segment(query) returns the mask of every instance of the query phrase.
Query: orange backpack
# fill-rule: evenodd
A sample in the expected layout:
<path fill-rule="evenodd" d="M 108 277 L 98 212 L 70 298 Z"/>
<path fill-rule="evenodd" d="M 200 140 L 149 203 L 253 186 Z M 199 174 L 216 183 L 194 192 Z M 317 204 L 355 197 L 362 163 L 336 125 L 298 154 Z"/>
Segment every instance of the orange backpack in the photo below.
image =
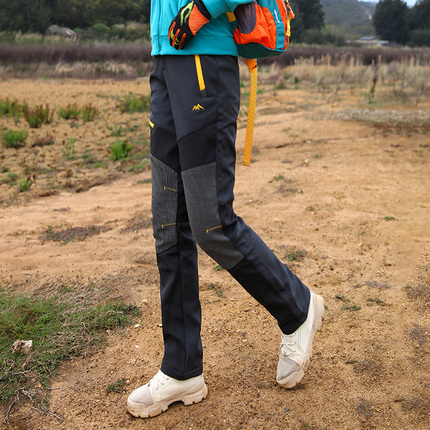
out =
<path fill-rule="evenodd" d="M 253 59 L 264 58 L 278 55 L 282 53 L 286 50 L 289 43 L 290 31 L 290 20 L 295 16 L 287 0 L 255 0 L 249 3 L 239 5 L 235 10 L 233 14 L 228 14 L 229 19 L 234 29 L 233 36 L 237 46 L 240 56 L 249 59 Z"/>

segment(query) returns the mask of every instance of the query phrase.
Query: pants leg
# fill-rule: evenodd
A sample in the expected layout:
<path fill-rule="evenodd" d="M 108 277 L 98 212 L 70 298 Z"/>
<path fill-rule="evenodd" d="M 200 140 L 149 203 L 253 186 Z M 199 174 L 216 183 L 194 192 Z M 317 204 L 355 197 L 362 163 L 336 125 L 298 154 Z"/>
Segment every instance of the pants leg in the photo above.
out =
<path fill-rule="evenodd" d="M 287 334 L 295 331 L 306 319 L 310 296 L 309 290 L 273 253 L 233 210 L 234 193 L 236 121 L 240 103 L 240 91 L 237 58 L 224 56 L 201 56 L 201 75 L 193 56 L 157 57 L 151 80 L 152 95 L 151 120 L 155 124 L 151 136 L 151 146 L 153 177 L 153 215 L 158 265 L 159 265 L 165 348 L 162 370 L 178 380 L 200 375 L 202 354 L 200 335 L 201 314 L 198 293 L 197 262 L 194 239 L 198 242 L 201 248 L 232 274 L 246 290 L 276 318 L 282 331 Z"/>
<path fill-rule="evenodd" d="M 166 84 L 164 78 L 164 61 L 157 61 L 151 77 L 152 98 L 151 102 L 153 113 L 151 119 L 153 125 L 151 133 L 152 201 L 153 224 L 158 266 L 160 275 L 160 288 L 164 345 L 164 354 L 161 370 L 168 375 L 177 379 L 186 379 L 202 374 L 202 348 L 200 336 L 201 318 L 198 281 L 196 244 L 191 232 L 187 212 L 180 169 L 180 162 L 175 131 Z"/>
<path fill-rule="evenodd" d="M 258 236 L 233 210 L 234 193 L 236 123 L 240 102 L 239 72 L 237 58 L 225 56 L 200 56 L 201 76 L 196 72 L 197 63 L 190 55 L 167 58 L 166 73 L 178 144 L 187 209 L 193 235 L 201 248 L 232 274 L 246 290 L 276 318 L 282 331 L 287 334 L 294 331 L 306 320 L 310 297 L 309 290 L 273 253 Z"/>

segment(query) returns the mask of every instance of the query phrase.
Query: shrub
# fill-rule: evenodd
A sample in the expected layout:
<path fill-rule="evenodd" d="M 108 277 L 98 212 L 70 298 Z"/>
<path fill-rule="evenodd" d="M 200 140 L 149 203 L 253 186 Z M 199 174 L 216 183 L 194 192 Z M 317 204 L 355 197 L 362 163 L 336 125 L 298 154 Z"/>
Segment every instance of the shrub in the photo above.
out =
<path fill-rule="evenodd" d="M 32 182 L 30 178 L 31 177 L 25 177 L 21 176 L 19 182 L 19 193 L 24 192 L 29 190 L 31 186 Z"/>
<path fill-rule="evenodd" d="M 430 29 L 416 29 L 418 30 L 413 30 L 411 33 L 411 37 L 409 43 L 412 46 L 430 46 Z"/>
<path fill-rule="evenodd" d="M 75 119 L 79 118 L 80 110 L 76 103 L 72 103 L 74 104 L 68 104 L 65 108 L 61 108 L 58 110 L 58 114 L 59 118 L 62 118 L 67 120 L 71 119 Z"/>
<path fill-rule="evenodd" d="M 111 160 L 115 161 L 124 159 L 124 158 L 128 157 L 129 154 L 134 147 L 133 145 L 130 145 L 128 141 L 126 139 L 114 142 L 111 146 Z"/>
<path fill-rule="evenodd" d="M 66 159 L 73 159 L 75 158 L 74 154 L 76 153 L 75 148 L 75 144 L 77 140 L 76 138 L 68 138 L 66 142 L 65 143 L 65 148 L 61 150 Z"/>
<path fill-rule="evenodd" d="M 93 45 L 89 44 L 53 45 L 10 45 L 0 44 L 0 61 L 3 64 L 14 64 L 18 65 L 40 63 L 51 65 L 61 62 L 67 63 L 84 62 L 113 62 L 111 61 L 126 63 L 139 62 L 151 62 L 151 47 L 150 43 L 136 45 L 132 44 L 119 44 L 115 45 L 107 44 L 101 44 Z"/>
<path fill-rule="evenodd" d="M 119 103 L 119 108 L 122 113 L 126 113 L 145 112 L 150 110 L 150 96 L 137 96 L 131 93 L 125 97 L 126 98 Z"/>
<path fill-rule="evenodd" d="M 304 36 L 304 41 L 309 44 L 318 45 L 331 45 L 339 47 L 341 46 L 345 46 L 346 42 L 344 37 L 333 34 L 333 33 L 317 29 L 311 29 L 307 30 Z"/>
<path fill-rule="evenodd" d="M 8 98 L 4 100 L 0 100 L 0 117 L 6 116 L 13 117 L 18 117 L 22 115 L 22 108 L 16 100 L 11 100 Z"/>
<path fill-rule="evenodd" d="M 108 125 L 107 129 L 111 131 L 111 136 L 118 136 L 118 137 L 122 135 L 122 126 L 120 125 L 114 124 L 114 127 L 109 127 Z"/>
<path fill-rule="evenodd" d="M 51 111 L 48 104 L 44 107 L 41 105 L 36 105 L 33 109 L 25 105 L 24 112 L 24 116 L 31 128 L 39 128 L 44 123 L 48 124 L 52 122 L 54 111 Z"/>
<path fill-rule="evenodd" d="M 99 33 L 109 33 L 110 31 L 110 27 L 102 23 L 98 23 L 93 25 L 93 29 Z"/>
<path fill-rule="evenodd" d="M 25 146 L 25 140 L 27 139 L 28 135 L 28 131 L 24 130 L 19 130 L 15 131 L 10 129 L 2 134 L 2 138 L 4 146 L 7 148 L 19 148 Z"/>
<path fill-rule="evenodd" d="M 95 116 L 98 112 L 98 109 L 90 104 L 86 104 L 81 110 L 81 112 L 85 122 L 88 122 L 93 120 Z"/>
<path fill-rule="evenodd" d="M 149 25 L 135 22 L 131 22 L 126 24 L 117 24 L 112 27 L 111 32 L 111 36 L 116 39 L 124 40 L 133 42 L 139 40 L 150 40 Z"/>

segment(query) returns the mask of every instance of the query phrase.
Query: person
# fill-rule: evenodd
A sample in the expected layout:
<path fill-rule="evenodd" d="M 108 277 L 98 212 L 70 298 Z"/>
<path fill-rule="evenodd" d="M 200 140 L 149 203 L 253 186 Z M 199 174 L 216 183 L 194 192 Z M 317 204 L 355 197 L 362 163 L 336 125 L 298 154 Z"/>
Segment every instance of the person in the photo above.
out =
<path fill-rule="evenodd" d="M 154 67 L 150 77 L 151 95 L 151 150 L 153 227 L 160 282 L 164 352 L 160 370 L 148 383 L 134 390 L 127 399 L 127 409 L 133 416 L 145 418 L 155 416 L 166 410 L 171 403 L 181 401 L 186 405 L 200 402 L 207 396 L 208 390 L 203 377 L 201 332 L 201 312 L 199 293 L 196 243 L 239 282 L 277 321 L 281 331 L 281 349 L 276 378 L 280 387 L 291 388 L 301 381 L 309 365 L 314 335 L 320 329 L 324 315 L 324 299 L 310 291 L 274 254 L 259 237 L 233 210 L 235 171 L 235 148 L 236 126 L 240 102 L 240 87 L 238 55 L 226 14 L 248 0 L 151 0 L 151 36 Z"/>

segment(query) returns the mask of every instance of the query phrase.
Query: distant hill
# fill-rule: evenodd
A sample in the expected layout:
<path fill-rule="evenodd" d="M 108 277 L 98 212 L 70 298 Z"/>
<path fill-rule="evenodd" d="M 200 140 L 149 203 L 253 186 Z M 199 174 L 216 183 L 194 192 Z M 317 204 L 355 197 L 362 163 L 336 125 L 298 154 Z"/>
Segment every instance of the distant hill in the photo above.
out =
<path fill-rule="evenodd" d="M 322 6 L 325 13 L 325 24 L 330 30 L 342 35 L 347 38 L 353 38 L 368 35 L 374 35 L 374 31 L 371 20 L 373 14 L 377 3 L 354 0 L 320 0 Z"/>

